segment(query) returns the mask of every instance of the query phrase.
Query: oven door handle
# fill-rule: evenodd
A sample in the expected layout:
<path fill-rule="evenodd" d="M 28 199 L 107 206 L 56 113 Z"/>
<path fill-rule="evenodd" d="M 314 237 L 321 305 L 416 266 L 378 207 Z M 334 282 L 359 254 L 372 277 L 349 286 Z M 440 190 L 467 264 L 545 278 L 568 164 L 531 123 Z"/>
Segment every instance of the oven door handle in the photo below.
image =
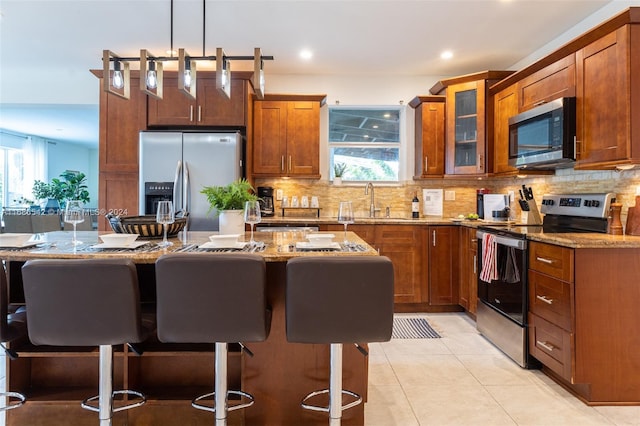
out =
<path fill-rule="evenodd" d="M 525 250 L 527 245 L 526 240 L 505 237 L 498 235 L 493 234 L 497 244 L 510 247 L 513 247 L 519 250 Z M 481 231 L 477 231 L 477 239 L 482 240 L 486 232 Z"/>

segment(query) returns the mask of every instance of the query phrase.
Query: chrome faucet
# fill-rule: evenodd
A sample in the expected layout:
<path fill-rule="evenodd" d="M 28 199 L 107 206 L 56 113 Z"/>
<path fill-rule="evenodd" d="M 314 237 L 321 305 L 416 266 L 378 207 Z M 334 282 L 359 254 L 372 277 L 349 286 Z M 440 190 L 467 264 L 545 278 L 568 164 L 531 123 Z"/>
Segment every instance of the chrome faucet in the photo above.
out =
<path fill-rule="evenodd" d="M 374 186 L 372 182 L 368 182 L 365 187 L 365 195 L 369 195 L 369 188 L 371 193 L 370 196 L 369 217 L 373 218 L 374 216 L 375 218 L 375 212 L 380 210 L 375 208 Z"/>

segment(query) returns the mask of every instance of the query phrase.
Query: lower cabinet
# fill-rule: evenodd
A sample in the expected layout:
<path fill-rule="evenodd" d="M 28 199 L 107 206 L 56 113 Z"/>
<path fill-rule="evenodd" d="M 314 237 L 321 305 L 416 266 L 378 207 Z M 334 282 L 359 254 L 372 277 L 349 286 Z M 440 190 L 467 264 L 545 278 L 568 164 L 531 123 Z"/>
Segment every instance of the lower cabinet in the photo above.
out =
<path fill-rule="evenodd" d="M 459 249 L 459 226 L 428 226 L 429 299 L 428 301 L 430 306 L 439 305 L 458 305 L 459 299 L 458 263 Z"/>
<path fill-rule="evenodd" d="M 477 306 L 477 287 L 478 273 L 477 250 L 477 239 L 476 234 L 477 230 L 474 228 L 460 227 L 459 236 L 459 245 L 460 249 L 459 258 L 459 284 L 459 304 L 470 314 L 475 317 Z"/>

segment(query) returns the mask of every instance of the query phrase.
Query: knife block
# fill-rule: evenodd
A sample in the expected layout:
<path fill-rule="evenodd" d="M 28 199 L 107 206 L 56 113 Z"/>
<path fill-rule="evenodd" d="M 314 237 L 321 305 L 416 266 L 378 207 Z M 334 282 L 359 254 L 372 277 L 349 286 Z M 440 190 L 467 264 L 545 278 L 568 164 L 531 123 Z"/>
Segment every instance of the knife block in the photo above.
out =
<path fill-rule="evenodd" d="M 626 235 L 633 235 L 640 236 L 640 196 L 636 196 L 636 201 L 635 206 L 629 207 L 627 217 L 625 232 Z"/>
<path fill-rule="evenodd" d="M 523 224 L 530 225 L 542 225 L 542 220 L 535 199 L 532 198 L 531 200 L 527 200 L 529 207 L 529 211 L 523 211 L 521 216 Z"/>

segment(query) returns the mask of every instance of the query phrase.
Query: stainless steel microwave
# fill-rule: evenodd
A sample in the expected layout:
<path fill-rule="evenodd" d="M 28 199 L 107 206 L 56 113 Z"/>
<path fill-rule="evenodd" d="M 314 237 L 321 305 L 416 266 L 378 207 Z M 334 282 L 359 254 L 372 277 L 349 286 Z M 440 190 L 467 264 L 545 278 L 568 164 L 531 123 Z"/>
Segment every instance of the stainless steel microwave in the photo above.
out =
<path fill-rule="evenodd" d="M 549 169 L 571 167 L 575 161 L 576 121 L 576 105 L 574 97 L 565 97 L 544 104 L 510 118 L 509 123 L 509 164 L 514 167 L 532 169 Z"/>

